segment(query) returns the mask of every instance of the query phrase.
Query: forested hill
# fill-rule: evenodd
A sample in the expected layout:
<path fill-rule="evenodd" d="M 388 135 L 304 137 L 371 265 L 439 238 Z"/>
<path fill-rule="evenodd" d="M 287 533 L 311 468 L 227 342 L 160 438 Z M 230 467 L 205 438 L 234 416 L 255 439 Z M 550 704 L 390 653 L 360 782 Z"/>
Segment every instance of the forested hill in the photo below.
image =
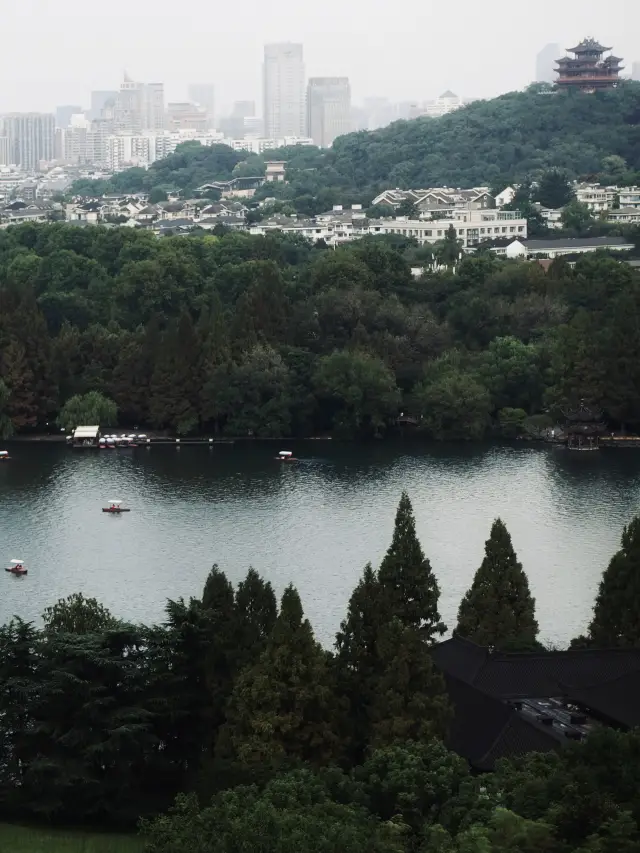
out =
<path fill-rule="evenodd" d="M 134 168 L 118 174 L 108 181 L 77 183 L 71 191 L 81 193 L 125 192 L 177 190 L 186 195 L 208 180 L 224 180 L 236 175 L 263 174 L 265 158 L 288 160 L 288 185 L 277 187 L 270 185 L 262 190 L 263 195 L 281 194 L 284 199 L 321 198 L 323 206 L 332 202 L 369 201 L 382 187 L 403 187 L 496 185 L 534 176 L 553 166 L 565 170 L 573 178 L 594 176 L 630 183 L 640 180 L 640 88 L 638 84 L 626 82 L 617 90 L 593 95 L 556 93 L 536 87 L 485 101 L 479 101 L 445 117 L 401 121 L 374 132 L 359 132 L 339 138 L 331 151 L 300 147 L 267 152 L 263 157 L 236 152 L 220 144 L 204 150 L 199 144 L 186 143 L 173 155 L 153 164 L 148 170 Z M 602 161 L 609 155 L 619 155 L 627 164 L 618 163 L 618 174 L 608 175 Z M 295 205 L 299 212 L 308 212 L 304 205 Z"/>

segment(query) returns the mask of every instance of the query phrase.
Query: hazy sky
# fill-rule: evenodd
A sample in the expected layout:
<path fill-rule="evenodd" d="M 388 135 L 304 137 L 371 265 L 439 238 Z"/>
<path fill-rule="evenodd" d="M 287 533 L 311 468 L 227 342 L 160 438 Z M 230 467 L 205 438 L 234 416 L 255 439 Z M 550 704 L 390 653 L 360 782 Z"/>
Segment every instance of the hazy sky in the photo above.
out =
<path fill-rule="evenodd" d="M 0 53 L 0 110 L 51 110 L 58 104 L 88 104 L 90 89 L 117 89 L 125 67 L 133 78 L 146 82 L 164 81 L 168 100 L 185 100 L 188 82 L 214 82 L 220 111 L 237 99 L 254 99 L 260 104 L 262 48 L 267 41 L 299 41 L 303 43 L 308 76 L 345 75 L 351 78 L 354 102 L 375 94 L 398 100 L 425 100 L 449 88 L 463 96 L 490 97 L 505 91 L 521 88 L 534 78 L 535 54 L 550 41 L 569 48 L 586 36 L 594 36 L 625 59 L 626 73 L 630 73 L 632 59 L 640 59 L 640 0 L 534 0 L 525 4 L 507 0 L 268 0 L 66 0 L 5 0 L 2 4 L 2 49 Z"/>

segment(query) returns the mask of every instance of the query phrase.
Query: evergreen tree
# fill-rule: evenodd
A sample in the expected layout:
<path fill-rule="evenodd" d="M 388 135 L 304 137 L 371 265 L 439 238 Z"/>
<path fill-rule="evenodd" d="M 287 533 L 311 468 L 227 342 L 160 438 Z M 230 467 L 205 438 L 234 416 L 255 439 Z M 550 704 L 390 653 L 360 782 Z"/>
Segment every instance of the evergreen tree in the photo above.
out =
<path fill-rule="evenodd" d="M 314 638 L 310 624 L 304 617 L 298 592 L 290 585 L 283 594 L 280 612 L 266 647 L 257 663 L 238 676 L 227 710 L 227 722 L 220 735 L 219 755 L 230 754 L 240 765 L 278 765 L 284 762 L 307 762 L 318 765 L 329 763 L 336 754 L 338 741 L 335 731 L 335 702 L 326 654 Z"/>
<path fill-rule="evenodd" d="M 640 620 L 638 616 L 640 604 L 640 517 L 636 517 L 623 531 L 620 550 L 614 555 L 603 575 L 596 600 L 593 619 L 589 627 L 589 637 L 594 645 L 602 648 L 615 647 L 640 647 Z"/>
<path fill-rule="evenodd" d="M 34 379 L 33 374 L 28 364 L 24 347 L 18 339 L 12 339 L 4 349 L 0 364 L 1 377 L 11 392 L 7 406 L 7 413 L 11 419 L 13 426 L 16 430 L 37 425 L 38 407 L 34 387 Z"/>
<path fill-rule="evenodd" d="M 0 378 L 0 439 L 6 439 L 10 437 L 14 431 L 12 422 L 8 412 L 9 411 L 10 391 L 3 380 Z"/>
<path fill-rule="evenodd" d="M 234 666 L 237 671 L 254 664 L 259 657 L 274 627 L 277 617 L 277 601 L 271 583 L 263 580 L 254 569 L 250 568 L 244 581 L 239 583 L 235 598 L 235 631 Z"/>
<path fill-rule="evenodd" d="M 380 584 L 372 567 L 370 563 L 365 567 L 363 575 L 351 596 L 346 619 L 342 622 L 336 638 L 337 657 L 336 662 L 340 694 L 346 697 L 348 704 L 348 738 L 351 745 L 351 756 L 353 764 L 358 764 L 363 758 L 370 735 L 370 708 L 375 694 L 378 669 L 377 647 L 383 624 L 381 620 L 383 614 L 380 605 Z"/>
<path fill-rule="evenodd" d="M 436 637 L 445 633 L 446 627 L 442 622 L 438 611 L 439 587 L 428 560 L 424 555 L 416 533 L 413 509 L 407 493 L 403 492 L 397 511 L 392 542 L 381 564 L 378 575 L 382 604 L 387 612 L 387 621 L 397 617 L 404 626 L 417 628 L 425 643 L 433 643 Z"/>
<path fill-rule="evenodd" d="M 198 426 L 198 380 L 197 376 L 198 352 L 195 330 L 190 315 L 185 310 L 181 315 L 178 322 L 165 332 L 151 381 L 150 415 L 154 424 L 161 427 L 171 427 L 182 435 L 193 431 Z"/>
<path fill-rule="evenodd" d="M 371 710 L 372 725 L 371 736 L 371 746 L 375 749 L 409 741 L 424 741 L 445 736 L 452 714 L 444 680 L 441 674 L 435 670 L 431 657 L 424 648 L 424 640 L 415 627 L 403 625 L 397 618 L 383 629 L 378 645 L 380 673 Z"/>
<path fill-rule="evenodd" d="M 527 577 L 514 551 L 509 533 L 501 519 L 496 519 L 492 527 L 490 536 L 485 545 L 485 557 L 475 576 L 471 587 L 460 604 L 456 633 L 481 645 L 499 648 L 524 649 L 535 645 L 538 627 L 535 617 L 535 601 L 531 596 Z"/>

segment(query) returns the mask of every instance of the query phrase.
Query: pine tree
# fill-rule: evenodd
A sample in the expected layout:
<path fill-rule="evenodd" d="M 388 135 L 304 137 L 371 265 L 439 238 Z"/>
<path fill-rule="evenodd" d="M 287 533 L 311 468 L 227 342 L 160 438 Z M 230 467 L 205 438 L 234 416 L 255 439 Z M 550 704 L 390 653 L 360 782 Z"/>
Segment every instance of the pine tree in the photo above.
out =
<path fill-rule="evenodd" d="M 407 493 L 403 492 L 397 511 L 392 542 L 382 563 L 378 574 L 381 590 L 381 600 L 388 611 L 387 621 L 397 617 L 405 626 L 417 628 L 424 641 L 432 643 L 447 630 L 438 613 L 439 587 L 428 560 L 424 555 L 416 533 L 414 516 L 411 503 Z"/>
<path fill-rule="evenodd" d="M 234 663 L 235 651 L 235 632 L 236 618 L 233 586 L 218 566 L 214 564 L 205 582 L 200 611 L 202 620 L 205 649 L 203 662 L 205 683 L 209 694 L 209 713 L 211 740 L 214 741 L 216 732 L 224 720 L 224 709 L 231 693 L 235 671 Z"/>
<path fill-rule="evenodd" d="M 286 762 L 302 761 L 317 765 L 328 763 L 335 756 L 338 742 L 335 732 L 335 702 L 326 653 L 315 640 L 308 620 L 304 619 L 300 599 L 296 590 L 290 586 L 283 594 L 280 612 L 267 645 L 258 662 L 239 675 L 227 708 L 227 720 L 219 740 L 219 755 L 229 754 L 241 765 L 276 765 Z"/>
<path fill-rule="evenodd" d="M 456 633 L 481 645 L 499 648 L 524 649 L 535 646 L 538 627 L 535 617 L 535 601 L 531 596 L 527 577 L 514 551 L 509 533 L 501 520 L 497 518 L 492 527 L 490 536 L 485 545 L 485 557 L 475 576 L 471 587 L 460 604 Z"/>
<path fill-rule="evenodd" d="M 372 725 L 370 746 L 374 749 L 408 741 L 424 741 L 445 736 L 451 716 L 451 709 L 443 676 L 435 670 L 430 654 L 425 649 L 423 639 L 415 627 L 403 625 L 397 618 L 383 629 L 378 645 L 378 654 L 381 672 L 371 710 Z"/>
<path fill-rule="evenodd" d="M 596 600 L 593 619 L 589 627 L 589 636 L 593 645 L 603 648 L 614 647 L 640 647 L 640 620 L 638 616 L 640 605 L 640 517 L 636 517 L 623 531 L 620 550 L 614 555 L 603 575 Z"/>
<path fill-rule="evenodd" d="M 37 424 L 38 410 L 34 387 L 34 378 L 27 361 L 24 346 L 16 339 L 12 339 L 4 349 L 1 367 L 2 377 L 11 394 L 7 405 L 7 413 L 11 419 L 14 428 L 18 430 L 27 427 L 32 427 Z"/>

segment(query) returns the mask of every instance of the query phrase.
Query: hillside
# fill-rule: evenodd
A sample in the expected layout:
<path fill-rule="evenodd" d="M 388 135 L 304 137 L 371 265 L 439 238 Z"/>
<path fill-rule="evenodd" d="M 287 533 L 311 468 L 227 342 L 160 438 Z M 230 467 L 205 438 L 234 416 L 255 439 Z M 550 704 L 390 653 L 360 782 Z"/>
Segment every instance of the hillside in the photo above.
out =
<path fill-rule="evenodd" d="M 292 200 L 300 213 L 314 213 L 317 202 L 321 208 L 336 202 L 369 201 L 379 189 L 387 187 L 465 186 L 508 183 L 556 166 L 567 171 L 571 177 L 599 176 L 631 184 L 640 179 L 640 84 L 626 83 L 617 90 L 593 95 L 553 93 L 532 86 L 528 91 L 510 93 L 492 100 L 476 102 L 442 118 L 401 121 L 376 132 L 359 132 L 339 138 L 331 151 L 298 147 L 269 152 L 262 157 L 236 152 L 221 144 L 207 148 L 187 142 L 172 155 L 146 169 L 129 169 L 106 181 L 76 183 L 71 192 L 93 194 L 147 191 L 154 189 L 177 190 L 187 195 L 207 180 L 227 180 L 235 174 L 262 174 L 265 159 L 287 159 L 289 185 L 264 188 L 257 197 L 278 193 L 283 200 Z M 603 174 L 603 158 L 614 154 L 624 159 L 615 176 Z"/>

